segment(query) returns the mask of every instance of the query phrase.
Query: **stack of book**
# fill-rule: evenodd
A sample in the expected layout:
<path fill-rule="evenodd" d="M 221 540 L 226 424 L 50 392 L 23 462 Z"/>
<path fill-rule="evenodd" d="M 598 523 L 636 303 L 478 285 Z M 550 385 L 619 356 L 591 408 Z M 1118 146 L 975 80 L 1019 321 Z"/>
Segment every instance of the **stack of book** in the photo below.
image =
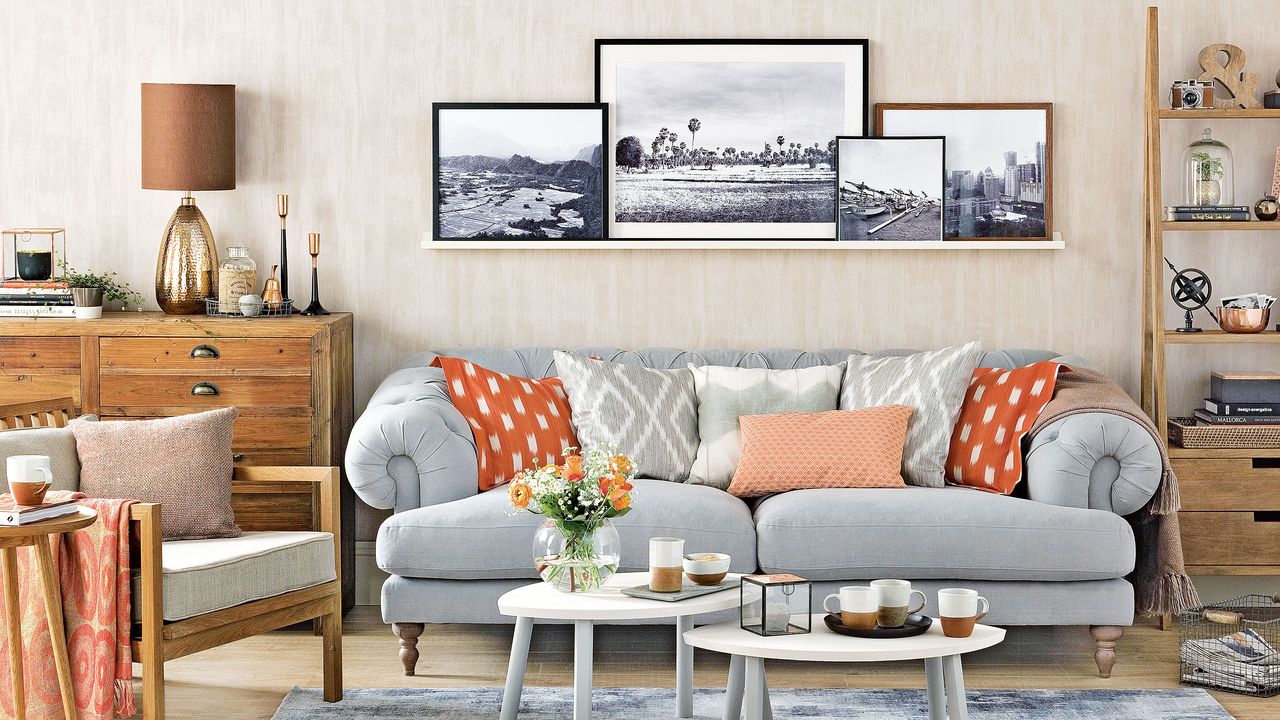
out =
<path fill-rule="evenodd" d="M 51 519 L 78 512 L 79 507 L 75 500 L 69 500 L 57 502 L 46 502 L 40 505 L 32 506 L 17 505 L 11 497 L 6 496 L 0 499 L 0 526 L 18 526 Z"/>
<path fill-rule="evenodd" d="M 1265 425 L 1280 425 L 1280 373 L 1266 372 L 1215 372 L 1211 374 L 1210 397 L 1205 399 L 1203 408 L 1194 410 L 1197 424 L 1217 425 L 1236 424 Z"/>
<path fill-rule="evenodd" d="M 18 279 L 7 279 L 0 283 L 0 317 L 74 317 L 75 311 L 71 290 L 66 282 L 56 281 L 26 281 Z"/>
<path fill-rule="evenodd" d="M 1246 206 L 1212 206 L 1177 205 L 1165 207 L 1165 221 L 1201 221 L 1249 221 L 1251 217 L 1250 207 Z"/>

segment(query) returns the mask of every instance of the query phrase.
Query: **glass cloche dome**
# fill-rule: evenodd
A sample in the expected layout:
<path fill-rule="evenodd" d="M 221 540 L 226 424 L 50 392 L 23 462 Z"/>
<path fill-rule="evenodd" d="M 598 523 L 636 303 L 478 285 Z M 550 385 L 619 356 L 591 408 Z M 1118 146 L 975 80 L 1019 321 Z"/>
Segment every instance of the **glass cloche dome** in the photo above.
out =
<path fill-rule="evenodd" d="M 1185 176 L 1185 204 L 1195 206 L 1215 206 L 1234 205 L 1234 167 L 1232 153 L 1228 146 L 1212 137 L 1211 129 L 1205 128 L 1200 139 L 1190 144 L 1185 150 L 1183 161 Z"/>

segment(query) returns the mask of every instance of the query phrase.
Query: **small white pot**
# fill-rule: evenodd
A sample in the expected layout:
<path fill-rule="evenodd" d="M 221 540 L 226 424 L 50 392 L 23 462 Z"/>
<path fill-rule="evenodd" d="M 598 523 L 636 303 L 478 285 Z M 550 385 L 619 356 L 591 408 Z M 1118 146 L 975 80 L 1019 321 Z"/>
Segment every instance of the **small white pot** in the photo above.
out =
<path fill-rule="evenodd" d="M 75 318 L 78 320 L 93 320 L 102 318 L 103 306 L 99 305 L 97 306 L 75 306 Z"/>

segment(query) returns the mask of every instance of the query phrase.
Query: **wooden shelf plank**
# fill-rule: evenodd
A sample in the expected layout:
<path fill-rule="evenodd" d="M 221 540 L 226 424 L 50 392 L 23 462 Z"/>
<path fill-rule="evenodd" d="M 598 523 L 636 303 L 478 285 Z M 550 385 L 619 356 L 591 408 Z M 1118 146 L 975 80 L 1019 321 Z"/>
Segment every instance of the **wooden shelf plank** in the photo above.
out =
<path fill-rule="evenodd" d="M 1280 119 L 1280 109 L 1259 108 L 1255 109 L 1227 109 L 1215 108 L 1193 109 L 1175 109 L 1164 108 L 1159 111 L 1159 118 L 1165 119 Z"/>
<path fill-rule="evenodd" d="M 1229 333 L 1216 329 L 1205 329 L 1197 333 L 1185 333 L 1166 329 L 1164 333 L 1166 343 L 1171 344 L 1259 344 L 1280 343 L 1280 332 L 1269 330 L 1253 334 Z"/>
<path fill-rule="evenodd" d="M 1280 222 L 1276 221 L 1162 221 L 1160 227 L 1163 232 L 1211 232 L 1234 231 L 1270 232 L 1280 232 Z"/>
<path fill-rule="evenodd" d="M 1212 575 L 1233 576 L 1269 576 L 1280 575 L 1280 566 L 1268 565 L 1195 565 L 1187 564 L 1186 569 L 1188 574 L 1206 576 Z"/>
<path fill-rule="evenodd" d="M 1261 458 L 1280 458 L 1280 448 L 1186 448 L 1173 444 L 1168 444 L 1168 453 L 1171 459 L 1238 459 Z"/>

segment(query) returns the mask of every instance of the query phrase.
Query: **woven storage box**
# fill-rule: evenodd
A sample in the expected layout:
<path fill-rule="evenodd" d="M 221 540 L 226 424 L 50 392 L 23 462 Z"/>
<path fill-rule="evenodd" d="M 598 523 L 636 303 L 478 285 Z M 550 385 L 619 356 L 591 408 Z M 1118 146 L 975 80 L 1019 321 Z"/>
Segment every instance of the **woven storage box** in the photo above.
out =
<path fill-rule="evenodd" d="M 1169 418 L 1168 423 L 1169 440 L 1174 444 L 1186 448 L 1235 448 L 1239 449 L 1266 448 L 1280 448 L 1280 426 L 1260 425 L 1197 425 L 1194 418 Z"/>
<path fill-rule="evenodd" d="M 1212 687 L 1243 694 L 1268 697 L 1280 694 L 1280 594 L 1269 596 L 1254 594 L 1183 611 L 1179 614 L 1181 683 Z"/>

